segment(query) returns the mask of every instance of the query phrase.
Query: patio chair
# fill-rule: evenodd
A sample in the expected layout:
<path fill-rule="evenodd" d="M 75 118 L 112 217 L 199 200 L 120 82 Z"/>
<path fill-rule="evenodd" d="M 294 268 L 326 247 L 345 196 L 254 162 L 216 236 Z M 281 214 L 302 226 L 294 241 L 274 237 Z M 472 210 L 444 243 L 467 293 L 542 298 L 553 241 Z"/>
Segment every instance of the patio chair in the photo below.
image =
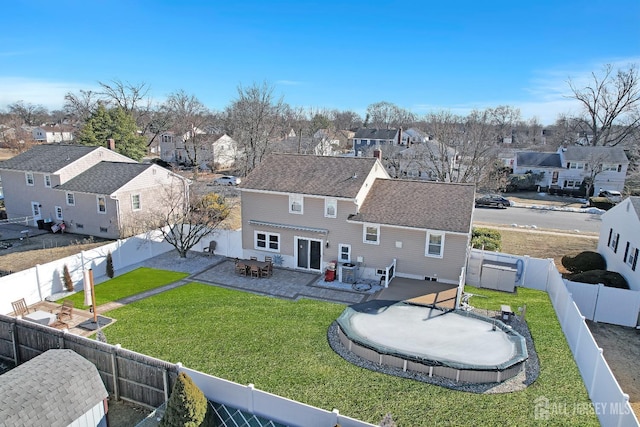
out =
<path fill-rule="evenodd" d="M 250 269 L 251 277 L 255 277 L 259 278 L 261 275 L 259 267 L 256 265 L 252 265 Z"/>
<path fill-rule="evenodd" d="M 209 246 L 204 248 L 203 252 L 210 256 L 215 255 L 214 252 L 216 248 L 216 241 L 210 241 Z"/>
<path fill-rule="evenodd" d="M 30 313 L 30 311 L 28 307 L 24 298 L 20 299 L 11 303 L 12 305 L 13 311 L 15 316 L 23 316 L 26 314 Z"/>
<path fill-rule="evenodd" d="M 256 256 L 252 256 L 251 255 L 250 260 L 254 260 L 257 261 L 258 260 Z"/>
<path fill-rule="evenodd" d="M 73 301 L 69 300 L 64 300 L 59 312 L 57 313 L 56 317 L 56 321 L 64 323 L 64 319 L 71 320 L 72 320 L 74 304 Z"/>
<path fill-rule="evenodd" d="M 246 275 L 247 266 L 243 263 L 237 262 L 235 268 L 236 272 L 242 275 Z"/>
<path fill-rule="evenodd" d="M 265 267 L 260 269 L 261 278 L 262 277 L 270 277 L 271 275 L 271 266 L 269 265 Z"/>
<path fill-rule="evenodd" d="M 265 262 L 267 262 L 271 264 L 273 263 L 273 259 L 272 256 L 265 256 Z"/>

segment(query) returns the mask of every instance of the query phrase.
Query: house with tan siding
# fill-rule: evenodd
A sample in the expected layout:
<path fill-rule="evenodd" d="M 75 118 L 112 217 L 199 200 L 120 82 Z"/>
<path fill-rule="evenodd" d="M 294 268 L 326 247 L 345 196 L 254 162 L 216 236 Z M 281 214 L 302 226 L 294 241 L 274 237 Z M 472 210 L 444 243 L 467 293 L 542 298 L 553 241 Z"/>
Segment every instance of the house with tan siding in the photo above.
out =
<path fill-rule="evenodd" d="M 387 267 L 393 266 L 394 276 L 456 284 L 465 265 L 471 234 L 471 218 L 474 206 L 474 185 L 391 179 L 379 159 L 368 157 L 336 157 L 289 154 L 273 154 L 264 160 L 240 185 L 242 210 L 242 245 L 245 256 L 270 256 L 286 267 L 314 272 L 323 272 L 331 262 L 336 262 L 339 278 L 346 282 L 342 266 L 353 268 L 358 278 L 379 280 L 385 273 Z"/>
<path fill-rule="evenodd" d="M 46 144 L 35 146 L 27 151 L 0 163 L 0 174 L 3 184 L 6 211 L 9 219 L 24 218 L 32 225 L 53 224 L 53 231 L 64 231 L 113 239 L 127 236 L 126 222 L 142 221 L 150 213 L 162 209 L 162 194 L 168 191 L 187 196 L 188 180 L 155 164 L 142 164 L 106 148 L 75 145 Z"/>

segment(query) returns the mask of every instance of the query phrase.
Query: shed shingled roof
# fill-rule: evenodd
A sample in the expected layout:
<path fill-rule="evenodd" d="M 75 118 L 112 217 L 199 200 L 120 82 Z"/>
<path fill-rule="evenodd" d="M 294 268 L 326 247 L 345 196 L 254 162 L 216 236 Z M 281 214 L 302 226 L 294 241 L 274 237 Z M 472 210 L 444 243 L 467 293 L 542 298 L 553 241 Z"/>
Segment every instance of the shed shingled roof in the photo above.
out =
<path fill-rule="evenodd" d="M 288 154 L 272 154 L 261 162 L 242 182 L 239 186 L 243 189 L 302 194 L 348 198 L 355 198 L 363 185 L 366 178 L 374 167 L 381 167 L 375 158 L 359 157 L 340 157 Z"/>
<path fill-rule="evenodd" d="M 560 154 L 553 152 L 516 152 L 517 160 L 517 165 L 521 167 L 550 167 L 561 168 L 562 166 Z"/>
<path fill-rule="evenodd" d="M 54 144 L 44 144 L 42 145 L 37 145 L 26 151 L 4 161 L 0 162 L 0 169 L 16 170 L 47 173 L 53 173 L 94 151 L 102 147 L 76 145 Z"/>
<path fill-rule="evenodd" d="M 49 350 L 0 376 L 0 424 L 15 427 L 45 426 L 58 427 L 65 427 L 109 396 L 95 366 L 86 359 L 69 349 L 61 350 Z"/>
<path fill-rule="evenodd" d="M 468 233 L 470 231 L 472 214 L 474 204 L 475 186 L 471 184 L 458 184 L 423 181 L 380 179 L 376 179 L 358 214 L 351 217 L 351 221 L 402 226 L 414 228 Z"/>
<path fill-rule="evenodd" d="M 142 173 L 153 165 L 149 164 L 114 162 L 109 162 L 103 161 L 86 170 L 63 184 L 55 187 L 55 189 L 67 191 L 109 195 L 113 193 Z"/>

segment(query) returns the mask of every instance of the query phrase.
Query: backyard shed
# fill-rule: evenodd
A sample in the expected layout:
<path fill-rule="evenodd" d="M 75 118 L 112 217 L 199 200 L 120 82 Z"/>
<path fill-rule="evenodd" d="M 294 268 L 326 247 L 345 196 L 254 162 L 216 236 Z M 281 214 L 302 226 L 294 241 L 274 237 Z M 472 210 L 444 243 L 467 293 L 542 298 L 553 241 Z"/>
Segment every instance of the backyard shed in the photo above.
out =
<path fill-rule="evenodd" d="M 64 427 L 71 425 L 79 427 L 97 426 L 107 427 L 106 413 L 107 409 L 106 401 L 108 393 L 95 366 L 90 362 L 70 349 L 62 350 L 49 350 L 0 376 L 0 424 L 10 426 L 23 427 L 39 425 L 43 426 Z"/>
<path fill-rule="evenodd" d="M 484 260 L 482 266 L 480 280 L 480 287 L 488 289 L 510 292 L 514 293 L 517 273 L 517 268 L 515 264 L 506 263 L 495 261 L 490 261 Z"/>

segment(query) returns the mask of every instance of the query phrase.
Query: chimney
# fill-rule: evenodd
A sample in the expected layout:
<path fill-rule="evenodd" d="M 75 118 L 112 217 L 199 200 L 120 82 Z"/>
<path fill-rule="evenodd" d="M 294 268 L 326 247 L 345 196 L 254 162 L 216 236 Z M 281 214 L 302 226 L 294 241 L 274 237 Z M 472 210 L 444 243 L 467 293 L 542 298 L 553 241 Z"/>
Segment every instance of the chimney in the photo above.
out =
<path fill-rule="evenodd" d="M 107 148 L 112 151 L 115 151 L 115 140 L 112 138 L 108 138 L 107 141 L 106 148 Z"/>
<path fill-rule="evenodd" d="M 376 147 L 373 151 L 373 156 L 379 160 L 382 161 L 382 152 L 380 147 Z"/>
<path fill-rule="evenodd" d="M 402 136 L 403 130 L 401 126 L 398 131 L 398 139 L 397 144 L 400 145 L 402 144 Z"/>

